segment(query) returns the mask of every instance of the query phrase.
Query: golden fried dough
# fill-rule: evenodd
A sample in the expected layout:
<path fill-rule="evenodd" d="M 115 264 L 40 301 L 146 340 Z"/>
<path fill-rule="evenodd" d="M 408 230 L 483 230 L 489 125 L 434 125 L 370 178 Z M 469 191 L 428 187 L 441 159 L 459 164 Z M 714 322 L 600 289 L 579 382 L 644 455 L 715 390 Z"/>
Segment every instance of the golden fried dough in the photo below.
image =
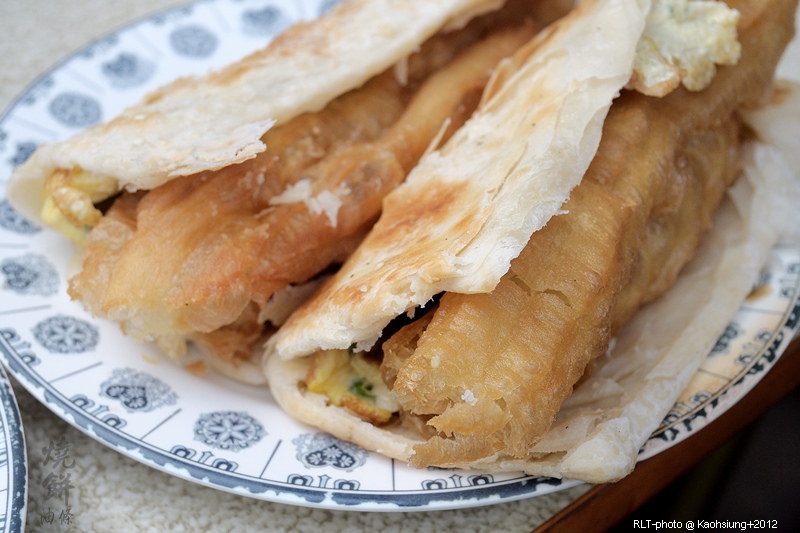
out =
<path fill-rule="evenodd" d="M 739 107 L 760 101 L 768 92 L 773 69 L 791 34 L 779 20 L 781 9 L 766 14 L 741 35 L 744 53 L 736 68 L 723 68 L 704 92 L 694 93 L 681 89 L 659 100 L 628 92 L 616 101 L 607 119 L 600 148 L 581 185 L 575 189 L 564 207 L 566 214 L 553 218 L 543 230 L 536 232 L 496 289 L 488 295 L 445 294 L 415 351 L 399 371 L 393 387 L 403 408 L 415 414 L 436 415 L 428 422 L 442 435 L 416 447 L 410 462 L 416 466 L 443 466 L 473 462 L 500 454 L 522 459 L 548 428 L 560 406 L 593 358 L 606 352 L 611 337 L 644 304 L 665 293 L 693 254 L 725 190 L 739 173 L 740 124 L 735 112 Z M 772 2 L 782 5 L 784 14 L 791 12 L 792 2 Z"/>
<path fill-rule="evenodd" d="M 333 263 L 344 261 L 380 212 L 382 197 L 399 184 L 432 143 L 448 137 L 470 116 L 495 65 L 530 38 L 535 29 L 529 23 L 510 29 L 501 29 L 474 45 L 484 32 L 482 25 L 436 39 L 410 60 L 402 81 L 390 70 L 361 88 L 338 99 L 321 112 L 302 116 L 268 132 L 264 139 L 271 149 L 252 160 L 216 171 L 176 179 L 140 197 L 130 233 L 112 257 L 98 258 L 98 254 L 107 255 L 105 224 L 115 224 L 116 220 L 101 221 L 89 237 L 84 253 L 84 269 L 70 281 L 70 295 L 84 302 L 95 314 L 120 321 L 127 332 L 139 338 L 155 338 L 168 354 L 182 355 L 187 335 L 232 363 L 254 352 L 263 318 L 259 317 L 274 293 L 294 284 L 306 282 Z"/>

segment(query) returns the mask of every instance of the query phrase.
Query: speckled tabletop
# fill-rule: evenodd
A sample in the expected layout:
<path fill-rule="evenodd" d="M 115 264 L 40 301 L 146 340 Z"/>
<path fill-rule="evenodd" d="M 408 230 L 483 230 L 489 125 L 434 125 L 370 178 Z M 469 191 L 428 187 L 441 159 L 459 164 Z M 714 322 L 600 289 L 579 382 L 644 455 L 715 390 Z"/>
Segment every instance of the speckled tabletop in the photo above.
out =
<path fill-rule="evenodd" d="M 530 531 L 588 489 L 585 485 L 537 498 L 464 510 L 415 513 L 364 513 L 314 509 L 267 502 L 222 492 L 168 475 L 123 456 L 80 432 L 56 416 L 15 383 L 15 389 L 23 420 L 29 463 L 27 526 L 29 531 L 237 531 L 245 530 L 278 531 L 346 530 L 351 531 Z M 0 8 L 0 109 L 6 109 L 22 91 L 47 69 L 91 41 L 143 16 L 183 3 L 172 0 L 139 0 L 135 2 L 115 0 L 1 0 Z M 62 440 L 69 444 L 70 458 L 74 460 L 71 482 L 69 521 L 59 520 L 58 513 L 48 521 L 48 500 L 44 481 L 46 474 L 44 450 L 52 443 Z"/>

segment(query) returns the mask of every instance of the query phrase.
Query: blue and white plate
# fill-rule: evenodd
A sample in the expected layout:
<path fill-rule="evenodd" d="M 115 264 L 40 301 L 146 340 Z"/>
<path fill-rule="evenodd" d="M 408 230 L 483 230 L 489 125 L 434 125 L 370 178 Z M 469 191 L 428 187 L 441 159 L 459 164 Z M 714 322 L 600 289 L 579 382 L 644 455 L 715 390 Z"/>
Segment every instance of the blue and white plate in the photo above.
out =
<path fill-rule="evenodd" d="M 0 366 L 0 400 L 2 404 L 0 408 L 0 507 L 0 533 L 22 533 L 25 529 L 27 501 L 27 464 L 25 442 L 20 414 L 13 390 L 4 369 Z"/>
<path fill-rule="evenodd" d="M 321 433 L 287 417 L 264 388 L 247 387 L 214 375 L 196 377 L 166 360 L 155 347 L 124 337 L 117 324 L 93 318 L 66 295 L 67 271 L 76 251 L 66 237 L 21 218 L 4 198 L 4 185 L 0 190 L 0 357 L 13 375 L 40 401 L 72 425 L 127 456 L 184 479 L 246 496 L 285 503 L 330 508 L 378 511 L 447 509 L 489 504 L 540 495 L 574 486 L 575 482 L 513 474 L 488 475 L 456 470 L 417 470 Z M 145 94 L 179 75 L 202 74 L 259 48 L 293 21 L 314 17 L 333 6 L 333 0 L 206 0 L 146 18 L 89 45 L 39 78 L 0 118 L 0 184 L 42 143 L 62 139 L 98 122 L 109 119 Z M 663 449 L 715 416 L 709 400 L 718 407 L 743 395 L 778 356 L 796 326 L 796 303 L 800 249 L 778 249 L 764 277 L 766 296 L 747 303 L 713 358 L 721 353 L 735 361 L 733 371 L 676 410 L 666 438 L 653 440 Z"/>

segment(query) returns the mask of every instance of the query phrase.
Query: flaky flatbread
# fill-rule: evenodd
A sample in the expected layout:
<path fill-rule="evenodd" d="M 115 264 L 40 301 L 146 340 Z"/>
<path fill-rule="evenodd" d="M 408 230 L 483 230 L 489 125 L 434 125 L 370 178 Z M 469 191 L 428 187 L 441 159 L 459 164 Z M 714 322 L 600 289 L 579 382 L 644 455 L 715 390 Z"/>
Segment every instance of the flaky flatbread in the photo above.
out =
<path fill-rule="evenodd" d="M 597 148 L 604 118 L 614 98 L 631 77 L 637 44 L 644 28 L 649 2 L 623 1 L 587 1 L 545 31 L 498 71 L 484 98 L 484 104 L 439 152 L 430 153 L 411 173 L 404 184 L 386 198 L 381 219 L 349 261 L 313 300 L 292 316 L 279 333 L 270 340 L 271 350 L 288 359 L 321 349 L 371 346 L 391 319 L 426 302 L 441 290 L 467 293 L 491 291 L 532 234 L 558 212 L 573 187 L 579 183 Z"/>
<path fill-rule="evenodd" d="M 96 126 L 65 141 L 41 146 L 25 163 L 17 168 L 8 186 L 7 195 L 27 218 L 39 220 L 44 182 L 57 169 L 71 170 L 77 168 L 118 182 L 118 189 L 151 189 L 175 177 L 224 167 L 247 160 L 266 149 L 261 137 L 270 128 L 304 112 L 319 110 L 334 98 L 356 87 L 410 55 L 426 39 L 447 25 L 460 25 L 473 16 L 499 7 L 503 0 L 394 0 L 383 2 L 352 0 L 339 6 L 316 22 L 293 26 L 264 49 L 226 68 L 202 78 L 183 78 L 155 92 L 108 123 Z"/>
<path fill-rule="evenodd" d="M 800 104 L 800 87 L 783 86 L 778 90 L 771 106 L 748 115 L 761 140 L 748 142 L 744 147 L 743 176 L 730 190 L 698 252 L 667 294 L 642 310 L 621 330 L 611 351 L 599 359 L 561 409 L 554 424 L 525 459 L 512 459 L 501 454 L 478 461 L 440 465 L 494 471 L 524 471 L 530 474 L 570 478 L 599 483 L 620 479 L 634 467 L 639 449 L 666 414 L 710 350 L 755 281 L 773 246 L 780 241 L 800 242 L 800 212 L 795 208 L 800 198 L 799 166 L 790 164 L 783 150 L 762 141 L 789 127 Z M 383 428 L 367 422 L 343 408 L 331 406 L 325 396 L 309 392 L 302 387 L 312 361 L 308 358 L 285 360 L 273 356 L 264 363 L 274 397 L 293 417 L 372 450 L 406 462 L 412 459 L 415 447 L 426 440 L 398 426 Z M 797 136 L 789 149 L 800 150 Z"/>
<path fill-rule="evenodd" d="M 234 366 L 260 356 L 261 338 L 271 331 L 269 311 L 274 296 L 288 287 L 304 283 L 347 258 L 380 213 L 382 197 L 398 185 L 431 144 L 447 138 L 471 115 L 495 65 L 531 39 L 540 23 L 517 20 L 511 24 L 489 24 L 484 16 L 460 30 L 434 36 L 409 58 L 402 82 L 391 68 L 329 103 L 323 110 L 299 116 L 268 131 L 263 138 L 271 149 L 244 163 L 176 179 L 152 190 L 121 194 L 85 238 L 81 271 L 70 279 L 68 293 L 98 316 L 115 320 L 134 338 L 155 340 L 166 353 L 174 357 L 183 355 L 187 338 L 209 349 Z M 487 17 L 513 17 L 505 10 Z"/>

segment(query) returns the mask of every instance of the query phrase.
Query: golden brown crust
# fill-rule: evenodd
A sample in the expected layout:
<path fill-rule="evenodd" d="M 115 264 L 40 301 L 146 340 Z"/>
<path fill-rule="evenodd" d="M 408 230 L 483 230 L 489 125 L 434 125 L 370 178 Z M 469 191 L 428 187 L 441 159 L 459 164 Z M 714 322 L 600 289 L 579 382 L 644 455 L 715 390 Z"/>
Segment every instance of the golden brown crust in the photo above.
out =
<path fill-rule="evenodd" d="M 97 258 L 107 253 L 102 238 L 112 220 L 99 222 L 84 252 L 84 269 L 71 280 L 70 292 L 97 315 L 117 319 L 131 336 L 156 340 L 169 355 L 178 356 L 185 350 L 184 339 L 195 340 L 204 351 L 212 353 L 236 375 L 249 375 L 250 355 L 259 354 L 263 328 L 272 296 L 293 284 L 303 283 L 350 255 L 380 212 L 382 198 L 403 180 L 410 169 L 434 142 L 448 138 L 472 113 L 495 64 L 532 37 L 534 24 L 517 24 L 510 28 L 493 28 L 487 37 L 482 24 L 433 39 L 410 59 L 409 69 L 401 83 L 390 70 L 372 79 L 363 87 L 330 103 L 323 111 L 303 115 L 265 134 L 273 150 L 246 162 L 216 171 L 178 178 L 140 196 L 132 213 L 132 230 L 111 257 Z M 94 267 L 102 262 L 102 273 Z"/>
<path fill-rule="evenodd" d="M 262 138 L 271 150 L 241 164 L 173 179 L 146 194 L 123 192 L 116 207 L 103 220 L 88 194 L 78 188 L 62 190 L 72 174 L 92 179 L 91 170 L 56 171 L 56 177 L 48 182 L 50 196 L 75 226 L 96 226 L 83 253 L 83 270 L 70 281 L 69 295 L 81 301 L 96 315 L 118 320 L 125 332 L 137 338 L 155 340 L 166 353 L 177 358 L 184 356 L 188 339 L 194 341 L 207 358 L 204 364 L 247 383 L 262 383 L 250 357 L 259 355 L 266 320 L 273 320 L 273 293 L 309 279 L 332 263 L 340 263 L 351 253 L 377 215 L 382 196 L 401 180 L 434 139 L 446 139 L 469 117 L 496 62 L 529 38 L 535 27 L 521 23 L 518 14 L 536 12 L 513 0 L 507 9 L 471 21 L 463 29 L 440 33 L 424 42 L 399 64 L 332 102 L 321 112 L 303 114 L 267 132 Z M 314 40 L 329 55 L 342 36 L 332 33 L 328 19 L 297 26 L 276 41 L 271 47 L 205 79 L 205 83 L 236 91 L 239 83 L 249 83 L 253 69 L 315 53 Z M 397 2 L 382 12 L 437 9 L 469 4 L 471 14 L 459 13 L 459 26 L 495 2 L 446 0 L 436 7 Z M 194 90 L 192 80 L 181 80 L 147 97 L 143 105 L 158 107 L 175 98 L 175 93 Z M 353 1 L 331 18 L 351 22 L 376 6 Z M 448 64 L 468 47 L 491 32 L 499 34 L 450 68 Z M 80 205 L 92 218 L 76 218 L 64 207 L 76 205 L 74 192 L 87 197 Z M 288 191 L 304 181 L 308 186 L 308 198 L 292 198 Z M 425 28 L 426 20 L 416 20 L 414 31 Z M 411 100 L 422 84 L 424 94 Z M 22 186 L 38 199 L 36 189 Z M 362 31 L 357 46 L 364 45 Z"/>
<path fill-rule="evenodd" d="M 630 77 L 636 43 L 643 28 L 646 9 L 634 1 L 586 2 L 524 46 L 496 72 L 478 113 L 439 151 L 425 156 L 403 185 L 386 198 L 382 218 L 343 269 L 311 301 L 297 312 L 270 342 L 281 357 L 296 357 L 321 348 L 345 348 L 355 343 L 369 348 L 390 320 L 444 290 L 459 292 L 488 292 L 495 286 L 532 233 L 554 215 L 587 168 L 597 146 L 604 117 L 615 95 Z M 599 48 L 605 53 L 602 61 L 584 61 Z"/>
<path fill-rule="evenodd" d="M 638 109 L 628 112 L 625 99 L 616 103 L 607 121 L 604 139 L 595 162 L 609 156 L 604 146 L 616 143 L 627 163 L 621 173 L 596 179 L 592 168 L 564 207 L 568 214 L 557 217 L 533 237 L 496 289 L 490 295 L 444 295 L 436 315 L 420 340 L 418 349 L 399 372 L 394 389 L 402 405 L 414 413 L 438 414 L 428 422 L 447 436 L 416 447 L 412 462 L 416 467 L 477 461 L 498 453 L 522 459 L 544 433 L 590 361 L 606 351 L 610 338 L 653 291 L 653 281 L 662 276 L 671 284 L 680 268 L 689 260 L 725 189 L 737 173 L 738 165 L 724 164 L 738 144 L 738 129 L 734 121 L 699 139 L 677 132 L 670 143 L 659 133 L 667 124 L 657 119 L 657 105 L 651 115 Z M 618 294 L 628 285 L 624 309 L 617 308 Z M 684 166 L 664 164 L 691 156 L 691 162 Z M 680 191 L 671 190 L 676 177 L 687 183 Z M 617 134 L 628 130 L 643 130 L 643 137 Z M 652 263 L 665 267 L 668 273 L 644 268 Z M 449 406 L 441 412 L 432 412 L 446 398 Z M 475 399 L 471 405 L 463 399 L 468 390 Z M 643 280 L 632 287 L 630 281 L 639 275 Z M 694 144 L 702 144 L 704 151 L 696 153 Z M 648 140 L 637 148 L 638 139 Z M 648 231 L 656 223 L 658 231 Z"/>
<path fill-rule="evenodd" d="M 546 228 L 535 234 L 496 289 L 489 295 L 444 294 L 432 322 L 419 340 L 417 349 L 398 372 L 394 387 L 402 406 L 414 413 L 435 415 L 428 423 L 445 435 L 416 446 L 411 462 L 416 466 L 443 466 L 476 462 L 497 456 L 524 459 L 551 424 L 562 402 L 568 397 L 589 362 L 607 351 L 610 337 L 644 304 L 655 299 L 671 287 L 680 270 L 692 257 L 725 191 L 739 172 L 739 124 L 735 112 L 742 105 L 761 100 L 769 91 L 773 70 L 790 34 L 779 20 L 781 6 L 788 11 L 794 4 L 776 2 L 771 13 L 741 35 L 745 52 L 737 68 L 722 68 L 719 77 L 701 94 L 681 89 L 660 100 L 628 92 L 616 102 L 604 125 L 604 138 L 591 167 L 564 207 L 567 214 L 552 219 Z M 763 42 L 781 27 L 784 33 L 768 45 Z M 498 427 L 498 405 L 508 419 Z"/>

